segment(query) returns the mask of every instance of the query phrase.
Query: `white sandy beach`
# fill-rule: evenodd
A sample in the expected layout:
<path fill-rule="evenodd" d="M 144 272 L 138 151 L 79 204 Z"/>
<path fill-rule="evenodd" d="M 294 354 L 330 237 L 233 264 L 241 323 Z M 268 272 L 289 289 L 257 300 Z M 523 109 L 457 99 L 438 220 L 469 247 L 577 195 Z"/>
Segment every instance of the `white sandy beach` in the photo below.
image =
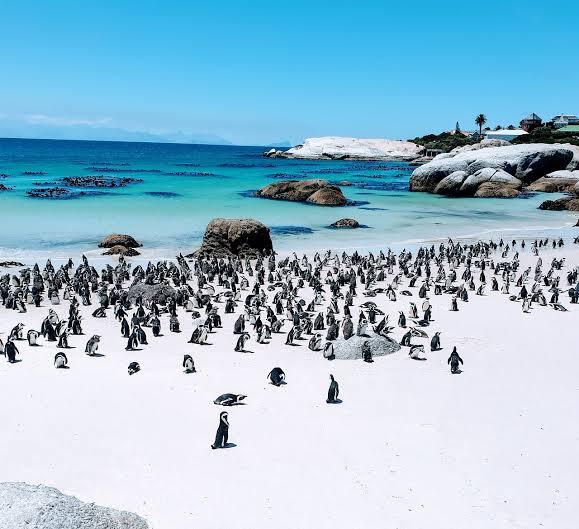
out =
<path fill-rule="evenodd" d="M 459 302 L 459 312 L 449 312 L 450 295 L 430 295 L 434 321 L 424 330 L 430 335 L 441 330 L 442 351 L 429 352 L 429 340 L 413 338 L 413 343 L 425 343 L 427 361 L 410 360 L 407 348 L 369 364 L 359 361 L 329 361 L 308 349 L 306 338 L 297 348 L 283 345 L 290 323 L 266 345 L 257 344 L 253 335 L 248 347 L 254 354 L 234 352 L 233 322 L 239 314 L 222 314 L 224 328 L 209 336 L 210 346 L 188 344 L 192 326 L 191 317 L 180 308 L 181 334 L 169 333 L 167 315 L 162 315 L 163 337 L 154 338 L 148 329 L 149 345 L 128 353 L 111 308 L 106 319 L 95 319 L 90 314 L 97 305 L 82 307 L 84 336 L 70 336 L 69 370 L 57 370 L 52 366 L 57 344 L 40 341 L 42 347 L 29 347 L 26 341 L 17 342 L 22 362 L 10 365 L 0 357 L 0 380 L 3 403 L 0 409 L 1 480 L 48 484 L 87 501 L 135 512 L 145 517 L 153 529 L 260 529 L 343 529 L 454 529 L 575 528 L 579 511 L 576 502 L 579 465 L 579 423 L 575 420 L 579 397 L 579 358 L 575 349 L 579 305 L 570 304 L 565 291 L 560 298 L 568 313 L 534 305 L 527 315 L 503 293 L 489 290 L 481 297 L 470 291 L 470 302 Z M 210 450 L 221 409 L 212 400 L 226 392 L 247 394 L 246 404 L 229 408 L 231 449 Z M 53 307 L 45 300 L 40 309 L 29 305 L 26 315 L 0 308 L 2 340 L 19 321 L 36 330 L 51 307 L 66 319 L 69 302 Z M 407 313 L 410 300 L 420 305 L 416 286 L 411 297 L 399 296 L 393 303 L 383 295 L 364 299 L 360 288 L 351 314 L 356 323 L 361 302 L 374 300 L 395 325 L 399 309 Z M 566 258 L 560 286 L 566 289 L 566 270 L 579 265 L 579 249 L 567 238 L 562 249 L 540 251 L 545 273 L 553 256 Z M 340 384 L 341 405 L 325 404 L 330 372 Z M 464 362 L 461 375 L 451 375 L 446 360 L 455 344 Z M 287 374 L 287 386 L 273 387 L 265 378 L 274 366 L 281 366 Z M 83 348 L 91 334 L 101 334 L 100 357 L 87 357 Z M 192 353 L 198 373 L 185 375 L 181 366 L 184 353 Z M 537 263 L 528 246 L 521 254 L 521 271 Z M 127 365 L 136 359 L 143 370 L 132 377 L 127 375 Z M 299 291 L 307 303 L 313 298 L 310 288 Z M 395 327 L 392 335 L 398 342 L 405 330 Z"/>

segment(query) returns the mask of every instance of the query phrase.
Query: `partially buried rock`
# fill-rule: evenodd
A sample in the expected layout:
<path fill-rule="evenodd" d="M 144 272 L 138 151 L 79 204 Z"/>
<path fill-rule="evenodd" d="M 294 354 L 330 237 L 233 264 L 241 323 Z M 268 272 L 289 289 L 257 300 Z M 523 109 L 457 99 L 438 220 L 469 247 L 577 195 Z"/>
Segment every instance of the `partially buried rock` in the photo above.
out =
<path fill-rule="evenodd" d="M 256 195 L 261 198 L 267 198 L 277 200 L 304 202 L 318 205 L 329 206 L 343 206 L 347 204 L 347 200 L 338 186 L 332 185 L 328 181 L 320 179 L 313 179 L 309 180 L 289 180 L 270 184 L 258 190 Z"/>
<path fill-rule="evenodd" d="M 390 338 L 372 333 L 370 336 L 353 336 L 348 339 L 340 338 L 333 342 L 335 358 L 338 359 L 350 360 L 363 359 L 362 346 L 367 341 L 373 356 L 383 356 L 391 354 L 400 350 L 401 348 L 397 342 Z"/>
<path fill-rule="evenodd" d="M 345 229 L 352 229 L 359 228 L 360 226 L 359 222 L 357 220 L 349 218 L 342 218 L 335 222 L 330 225 L 330 227 L 334 228 Z"/>
<path fill-rule="evenodd" d="M 206 228 L 201 247 L 193 255 L 203 255 L 221 257 L 236 256 L 253 257 L 269 255 L 273 252 L 273 248 L 269 228 L 259 221 L 252 219 L 231 219 L 217 218 L 210 221 Z"/>
<path fill-rule="evenodd" d="M 143 246 L 131 236 L 124 234 L 110 234 L 101 241 L 98 246 L 101 248 L 112 248 L 116 246 L 122 246 L 126 248 L 135 248 Z"/>
<path fill-rule="evenodd" d="M 124 246 L 120 245 L 115 245 L 107 251 L 102 254 L 105 255 L 121 255 L 131 257 L 140 255 L 140 252 L 139 252 L 133 248 L 128 248 Z"/>
<path fill-rule="evenodd" d="M 167 284 L 161 283 L 149 285 L 142 282 L 138 282 L 130 287 L 128 293 L 128 298 L 132 303 L 140 296 L 145 302 L 154 301 L 155 303 L 164 305 L 169 297 L 175 298 L 176 292 L 174 288 Z"/>
<path fill-rule="evenodd" d="M 148 525 L 145 519 L 131 512 L 121 511 L 81 501 L 75 497 L 62 494 L 59 490 L 41 485 L 33 485 L 13 482 L 15 483 L 0 483 L 0 527 L 8 529 L 148 529 Z"/>

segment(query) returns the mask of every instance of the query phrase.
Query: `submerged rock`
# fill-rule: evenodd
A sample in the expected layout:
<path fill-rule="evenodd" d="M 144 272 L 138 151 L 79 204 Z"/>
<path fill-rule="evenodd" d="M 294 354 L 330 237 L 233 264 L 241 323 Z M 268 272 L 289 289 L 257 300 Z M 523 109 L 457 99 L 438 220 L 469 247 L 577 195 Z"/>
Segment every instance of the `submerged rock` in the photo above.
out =
<path fill-rule="evenodd" d="M 136 514 L 83 502 L 73 496 L 64 495 L 57 489 L 40 485 L 31 485 L 24 483 L 0 483 L 0 527 L 7 529 L 148 529 L 148 524 L 144 519 Z"/>
<path fill-rule="evenodd" d="M 140 183 L 144 181 L 142 179 L 127 177 L 119 178 L 105 177 L 101 175 L 96 176 L 81 176 L 65 177 L 61 179 L 62 184 L 72 187 L 79 188 L 87 187 L 104 188 L 110 188 L 125 187 L 129 184 L 134 183 Z"/>
<path fill-rule="evenodd" d="M 0 192 L 4 191 L 8 191 L 13 190 L 13 187 L 7 186 L 3 184 L 0 183 Z"/>
<path fill-rule="evenodd" d="M 346 205 L 347 201 L 339 187 L 331 184 L 328 181 L 320 179 L 312 179 L 308 180 L 290 180 L 272 183 L 267 185 L 256 192 L 256 197 L 278 200 L 301 202 L 305 202 L 318 205 L 331 206 L 341 206 Z"/>
<path fill-rule="evenodd" d="M 124 234 L 110 234 L 103 239 L 98 245 L 101 248 L 112 248 L 116 246 L 122 246 L 126 248 L 135 248 L 143 246 L 131 236 Z"/>
<path fill-rule="evenodd" d="M 342 218 L 335 222 L 330 225 L 330 227 L 334 228 L 347 229 L 353 229 L 358 228 L 361 226 L 357 220 L 349 218 Z"/>
<path fill-rule="evenodd" d="M 269 228 L 259 221 L 252 219 L 230 219 L 218 218 L 210 221 L 206 229 L 201 247 L 193 255 L 203 255 L 225 257 L 233 255 L 247 256 L 270 255 L 273 251 Z"/>
<path fill-rule="evenodd" d="M 103 255 L 121 255 L 130 257 L 133 256 L 137 256 L 141 253 L 133 248 L 128 248 L 124 246 L 120 245 L 115 245 L 105 252 L 103 252 Z"/>
<path fill-rule="evenodd" d="M 39 188 L 31 189 L 27 191 L 27 196 L 35 198 L 62 198 L 67 196 L 71 193 L 67 189 L 60 187 L 53 187 L 51 188 Z"/>
<path fill-rule="evenodd" d="M 372 333 L 367 337 L 354 335 L 347 340 L 342 337 L 333 342 L 334 349 L 334 353 L 337 359 L 351 360 L 363 358 L 362 349 L 363 344 L 367 341 L 373 356 L 383 356 L 391 354 L 400 350 L 401 346 L 393 339 Z"/>

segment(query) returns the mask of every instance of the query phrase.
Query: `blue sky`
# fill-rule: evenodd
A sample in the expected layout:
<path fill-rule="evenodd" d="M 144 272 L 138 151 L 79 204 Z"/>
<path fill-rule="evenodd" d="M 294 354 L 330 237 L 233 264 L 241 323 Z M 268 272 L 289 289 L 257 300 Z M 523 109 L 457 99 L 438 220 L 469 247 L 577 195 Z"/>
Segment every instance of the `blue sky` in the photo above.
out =
<path fill-rule="evenodd" d="M 579 0 L 421 1 L 238 1 L 62 1 L 0 2 L 2 17 L 0 75 L 0 135 L 34 135 L 43 132 L 79 137 L 95 129 L 106 135 L 119 130 L 173 136 L 180 131 L 186 136 L 224 138 L 236 144 L 267 144 L 282 141 L 297 142 L 308 136 L 329 135 L 402 138 L 452 128 L 458 119 L 464 129 L 474 128 L 474 115 L 484 111 L 491 125 L 515 123 L 532 110 L 545 118 L 557 113 L 579 113 Z"/>

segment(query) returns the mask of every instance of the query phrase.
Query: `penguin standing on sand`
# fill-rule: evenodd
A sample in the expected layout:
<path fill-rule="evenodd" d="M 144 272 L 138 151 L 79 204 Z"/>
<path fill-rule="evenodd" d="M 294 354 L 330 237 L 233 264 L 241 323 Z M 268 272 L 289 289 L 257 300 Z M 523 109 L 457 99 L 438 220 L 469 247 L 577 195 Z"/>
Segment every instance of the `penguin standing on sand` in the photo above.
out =
<path fill-rule="evenodd" d="M 338 398 L 339 392 L 339 387 L 332 374 L 330 374 L 330 378 L 331 382 L 328 391 L 328 396 L 326 402 L 329 403 L 336 403 Z"/>
<path fill-rule="evenodd" d="M 335 358 L 334 348 L 333 343 L 329 341 L 325 343 L 323 355 L 327 360 L 334 360 Z"/>
<path fill-rule="evenodd" d="M 276 367 L 272 369 L 268 375 L 268 378 L 273 385 L 276 386 L 280 386 L 285 380 L 285 374 L 283 370 L 279 367 Z"/>
<path fill-rule="evenodd" d="M 99 345 L 100 340 L 100 336 L 98 335 L 94 335 L 88 340 L 86 345 L 85 348 L 85 353 L 89 355 L 89 356 L 93 356 L 95 355 Z"/>
<path fill-rule="evenodd" d="M 322 345 L 322 337 L 320 333 L 315 334 L 317 335 L 312 336 L 312 337 L 309 341 L 308 348 L 313 351 L 318 351 L 322 350 L 323 346 Z"/>
<path fill-rule="evenodd" d="M 398 326 L 402 328 L 405 328 L 406 326 L 406 318 L 403 312 L 399 310 Z"/>
<path fill-rule="evenodd" d="M 450 364 L 452 374 L 457 374 L 459 370 L 459 363 L 463 365 L 463 361 L 462 359 L 459 355 L 455 346 L 449 358 L 448 359 L 447 364 Z"/>
<path fill-rule="evenodd" d="M 135 349 L 138 348 L 139 342 L 137 330 L 137 327 L 135 327 L 129 336 L 125 350 L 130 351 Z"/>
<path fill-rule="evenodd" d="M 37 340 L 38 340 L 39 335 L 38 331 L 31 329 L 27 332 L 27 341 L 28 339 L 29 346 L 38 346 Z"/>
<path fill-rule="evenodd" d="M 9 363 L 15 363 L 16 361 L 16 354 L 20 354 L 18 349 L 15 343 L 9 338 L 6 343 L 4 349 L 5 354 Z"/>
<path fill-rule="evenodd" d="M 365 341 L 362 346 L 362 353 L 364 362 L 370 363 L 374 362 L 372 355 L 371 349 L 368 341 Z"/>
<path fill-rule="evenodd" d="M 243 332 L 239 337 L 237 341 L 236 345 L 234 349 L 237 352 L 244 352 L 245 350 L 245 346 L 246 342 L 250 339 L 250 337 L 249 333 L 245 332 Z"/>
<path fill-rule="evenodd" d="M 122 319 L 121 326 L 121 335 L 125 338 L 129 338 L 130 334 L 130 328 L 127 320 L 124 316 Z"/>
<path fill-rule="evenodd" d="M 440 332 L 436 332 L 432 338 L 431 341 L 430 345 L 431 351 L 436 351 L 440 349 Z"/>
<path fill-rule="evenodd" d="M 59 352 L 55 355 L 54 360 L 54 364 L 55 368 L 60 369 L 62 369 L 67 368 L 68 360 L 66 356 L 63 352 Z"/>
<path fill-rule="evenodd" d="M 242 334 L 245 330 L 245 318 L 243 314 L 240 314 L 240 315 L 234 324 L 234 334 Z"/>
<path fill-rule="evenodd" d="M 220 419 L 214 442 L 211 446 L 212 449 L 224 448 L 227 444 L 228 440 L 228 432 L 229 430 L 228 413 L 224 411 L 220 413 Z"/>
<path fill-rule="evenodd" d="M 293 325 L 286 337 L 286 340 L 285 345 L 293 345 L 295 333 L 295 328 Z"/>
<path fill-rule="evenodd" d="M 196 371 L 193 359 L 190 355 L 186 354 L 185 356 L 184 354 L 183 364 L 182 364 L 185 371 L 185 373 L 189 374 L 191 373 L 195 373 Z"/>

